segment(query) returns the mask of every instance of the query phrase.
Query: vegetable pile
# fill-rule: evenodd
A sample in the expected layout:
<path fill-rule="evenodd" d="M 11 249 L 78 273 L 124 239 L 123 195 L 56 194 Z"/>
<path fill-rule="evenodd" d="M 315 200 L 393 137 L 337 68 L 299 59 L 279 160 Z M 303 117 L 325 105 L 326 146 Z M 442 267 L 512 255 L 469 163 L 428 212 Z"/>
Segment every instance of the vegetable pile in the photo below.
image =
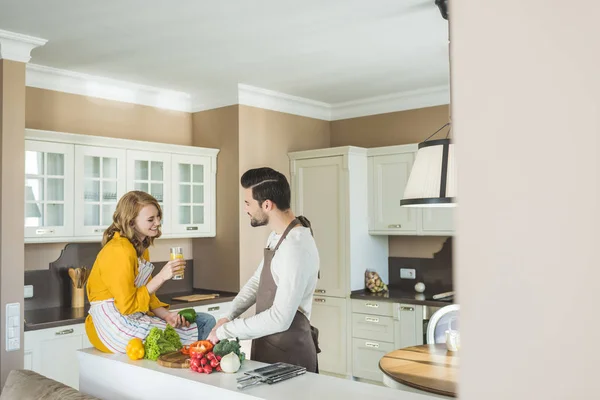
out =
<path fill-rule="evenodd" d="M 159 356 L 163 354 L 180 350 L 182 346 L 179 336 L 173 327 L 167 324 L 167 325 L 164 331 L 154 326 L 150 331 L 144 342 L 145 358 L 155 361 L 157 360 Z"/>
<path fill-rule="evenodd" d="M 240 351 L 241 350 L 238 338 L 235 341 L 233 340 L 224 339 L 224 340 L 218 342 L 215 346 L 213 350 L 215 354 L 223 357 L 224 356 L 232 352 L 236 354 L 239 358 L 240 363 L 244 361 L 245 357 L 245 353 Z"/>
<path fill-rule="evenodd" d="M 216 355 L 211 351 L 209 351 L 205 354 L 197 352 L 190 354 L 190 369 L 195 372 L 211 374 L 213 370 L 220 371 L 222 370 L 220 365 L 221 357 Z"/>
<path fill-rule="evenodd" d="M 190 355 L 190 369 L 195 372 L 211 374 L 214 370 L 229 373 L 234 373 L 240 368 L 241 364 L 245 358 L 245 354 L 240 349 L 239 340 L 232 341 L 225 339 L 216 344 L 213 348 L 211 343 L 206 341 L 200 341 L 190 345 L 189 349 L 184 347 L 182 353 Z"/>

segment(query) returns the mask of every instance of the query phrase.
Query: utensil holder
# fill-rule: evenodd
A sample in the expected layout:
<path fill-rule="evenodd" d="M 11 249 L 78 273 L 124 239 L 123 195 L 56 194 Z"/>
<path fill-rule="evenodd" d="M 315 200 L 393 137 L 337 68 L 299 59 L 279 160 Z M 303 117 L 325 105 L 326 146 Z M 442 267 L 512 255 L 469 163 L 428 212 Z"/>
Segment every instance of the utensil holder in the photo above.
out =
<path fill-rule="evenodd" d="M 83 308 L 85 303 L 84 298 L 84 288 L 78 288 L 74 286 L 76 285 L 72 285 L 72 305 L 71 303 L 72 308 Z"/>

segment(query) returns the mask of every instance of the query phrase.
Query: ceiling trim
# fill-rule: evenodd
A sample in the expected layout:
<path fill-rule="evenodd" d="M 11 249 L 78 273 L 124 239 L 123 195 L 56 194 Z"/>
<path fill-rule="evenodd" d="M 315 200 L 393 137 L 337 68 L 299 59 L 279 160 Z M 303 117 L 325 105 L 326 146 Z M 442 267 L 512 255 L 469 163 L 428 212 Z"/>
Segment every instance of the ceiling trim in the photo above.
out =
<path fill-rule="evenodd" d="M 26 85 L 32 87 L 116 101 L 149 106 L 158 108 L 178 111 L 191 112 L 191 95 L 187 93 L 169 90 L 101 77 L 29 63 L 26 67 Z"/>
<path fill-rule="evenodd" d="M 333 104 L 332 111 L 331 120 L 338 120 L 408 110 L 450 104 L 450 88 L 446 85 L 421 89 L 407 92 L 403 92 L 351 101 Z"/>
<path fill-rule="evenodd" d="M 4 59 L 26 63 L 30 62 L 31 56 L 31 52 L 35 47 L 43 46 L 47 43 L 46 39 L 21 34 L 3 30 L 0 30 L 0 59 Z"/>
<path fill-rule="evenodd" d="M 245 105 L 302 116 L 329 121 L 331 120 L 331 105 L 327 103 L 290 95 L 270 90 L 243 84 L 238 84 L 238 101 L 240 105 Z"/>

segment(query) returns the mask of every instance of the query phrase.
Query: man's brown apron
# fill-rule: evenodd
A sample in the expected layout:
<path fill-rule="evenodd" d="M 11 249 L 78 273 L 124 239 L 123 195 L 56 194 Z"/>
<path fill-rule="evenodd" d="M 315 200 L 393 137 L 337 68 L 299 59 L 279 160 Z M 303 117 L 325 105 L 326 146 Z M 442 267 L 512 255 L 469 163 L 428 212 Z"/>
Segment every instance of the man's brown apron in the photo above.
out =
<path fill-rule="evenodd" d="M 267 363 L 285 362 L 291 364 L 305 367 L 310 372 L 318 372 L 318 366 L 317 353 L 321 351 L 318 348 L 318 330 L 311 326 L 306 316 L 297 310 L 291 325 L 288 330 L 252 340 L 251 359 Z M 264 248 L 264 262 L 256 298 L 256 314 L 262 312 L 272 307 L 277 290 L 271 271 L 271 263 L 276 252 L 290 231 L 299 224 L 310 228 L 310 224 L 305 217 L 297 217 L 287 227 L 274 249 Z"/>

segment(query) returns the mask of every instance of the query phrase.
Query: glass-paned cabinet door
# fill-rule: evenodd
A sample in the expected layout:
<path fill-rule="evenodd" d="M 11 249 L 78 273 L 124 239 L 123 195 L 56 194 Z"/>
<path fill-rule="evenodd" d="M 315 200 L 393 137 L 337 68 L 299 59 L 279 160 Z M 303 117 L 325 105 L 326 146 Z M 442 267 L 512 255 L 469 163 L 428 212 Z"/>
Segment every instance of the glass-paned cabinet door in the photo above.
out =
<path fill-rule="evenodd" d="M 101 237 L 104 231 L 112 222 L 112 218 L 118 201 L 126 192 L 126 150 L 113 148 L 75 145 L 75 221 L 74 228 L 76 236 L 96 236 Z"/>
<path fill-rule="evenodd" d="M 162 225 L 161 230 L 163 235 L 171 233 L 170 225 L 172 213 L 171 206 L 171 154 L 143 151 L 127 150 L 127 191 L 136 190 L 143 191 L 153 196 L 158 202 L 163 212 Z"/>
<path fill-rule="evenodd" d="M 25 140 L 25 238 L 35 242 L 34 238 L 64 237 L 73 236 L 73 175 L 74 145 L 41 141 Z"/>
<path fill-rule="evenodd" d="M 179 155 L 172 154 L 172 180 L 173 186 L 172 197 L 173 215 L 171 223 L 171 228 L 174 233 L 194 235 L 199 234 L 205 234 L 210 232 L 213 216 L 213 175 L 211 171 L 211 157 Z"/>

